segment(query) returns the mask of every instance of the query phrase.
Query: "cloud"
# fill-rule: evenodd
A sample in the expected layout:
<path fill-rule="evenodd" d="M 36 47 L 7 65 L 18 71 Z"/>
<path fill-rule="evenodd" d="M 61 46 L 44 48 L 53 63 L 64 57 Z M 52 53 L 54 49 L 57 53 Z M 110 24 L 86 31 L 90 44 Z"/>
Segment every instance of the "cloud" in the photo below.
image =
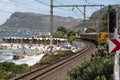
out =
<path fill-rule="evenodd" d="M 49 10 L 50 12 L 49 7 L 49 6 L 39 3 L 34 0 L 28 0 L 30 1 L 26 0 L 0 0 L 0 11 L 1 9 L 0 13 L 1 17 L 0 15 L 1 21 L 0 19 L 0 24 L 2 24 L 9 18 L 11 14 L 17 11 L 22 12 L 32 12 L 42 14 L 49 14 Z"/>
<path fill-rule="evenodd" d="M 10 1 L 12 0 L 1 0 L 0 3 L 0 16 L 1 14 L 0 19 L 0 24 L 2 24 L 9 18 L 11 14 L 15 12 L 17 8 L 17 6 Z"/>
<path fill-rule="evenodd" d="M 17 11 L 22 12 L 32 12 L 40 14 L 50 14 L 50 7 L 46 5 L 40 3 L 34 0 L 0 0 L 0 24 L 2 24 L 9 18 L 11 14 Z M 54 13 L 55 15 L 66 16 L 78 17 L 79 19 L 80 15 L 82 18 L 83 16 L 75 7 L 75 12 L 70 11 L 66 10 L 62 10 L 54 8 Z M 103 3 L 107 5 L 108 4 L 116 4 L 118 3 L 119 5 L 120 1 L 120 0 L 103 0 L 105 1 L 101 0 L 87 0 L 92 4 L 103 4 Z M 55 0 L 61 3 L 68 4 L 88 4 L 84 1 L 80 0 L 81 1 L 73 0 L 63 0 L 59 1 L 61 0 Z M 94 11 L 92 7 L 91 9 L 87 9 L 87 17 L 91 15 L 91 12 L 92 14 L 95 10 L 94 8 Z M 39 0 L 45 3 L 50 4 L 50 0 Z M 59 3 L 54 2 L 54 4 L 58 4 L 59 6 Z M 82 11 L 84 10 L 82 9 L 81 9 Z M 65 9 L 67 8 L 62 8 Z M 8 12 L 5 12 L 6 11 Z"/>

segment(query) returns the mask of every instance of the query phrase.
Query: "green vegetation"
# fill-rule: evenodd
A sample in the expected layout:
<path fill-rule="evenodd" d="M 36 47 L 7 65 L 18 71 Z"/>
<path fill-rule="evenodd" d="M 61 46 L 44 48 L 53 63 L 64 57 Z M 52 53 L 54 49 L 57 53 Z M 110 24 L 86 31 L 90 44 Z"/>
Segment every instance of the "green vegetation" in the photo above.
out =
<path fill-rule="evenodd" d="M 73 41 L 77 38 L 75 38 L 75 34 L 79 32 L 75 32 L 74 30 L 67 30 L 62 26 L 58 28 L 57 31 L 52 34 L 52 37 L 55 38 L 67 38 L 69 43 L 73 43 L 71 42 Z"/>
<path fill-rule="evenodd" d="M 107 56 L 104 57 L 98 56 L 91 59 L 90 61 L 82 63 L 83 64 L 79 65 L 71 70 L 71 71 L 68 72 L 70 76 L 70 80 L 113 80 L 113 73 L 112 75 L 113 71 L 113 67 L 114 63 L 113 61 L 114 61 L 112 56 L 105 55 Z M 104 78 L 104 79 L 101 78 L 105 77 Z"/>
<path fill-rule="evenodd" d="M 73 30 L 69 30 L 67 34 L 67 37 L 74 36 L 75 36 L 76 32 Z"/>
<path fill-rule="evenodd" d="M 87 28 L 86 33 L 96 32 L 96 30 L 92 28 Z"/>
<path fill-rule="evenodd" d="M 64 33 L 64 34 L 68 32 L 67 31 L 62 25 L 61 27 L 57 28 L 57 31 L 60 31 Z"/>
<path fill-rule="evenodd" d="M 113 71 L 114 59 L 113 55 L 109 55 L 108 52 L 108 46 L 105 44 L 101 44 L 103 45 L 99 45 L 98 48 L 98 53 L 97 51 L 96 55 L 91 54 L 93 55 L 91 55 L 92 57 L 90 61 L 88 61 L 84 62 L 77 66 L 71 69 L 68 73 L 70 77 L 70 80 L 113 80 Z"/>
<path fill-rule="evenodd" d="M 54 38 L 64 38 L 64 33 L 60 31 L 57 31 L 53 33 L 52 36 Z"/>
<path fill-rule="evenodd" d="M 45 35 L 41 35 L 41 38 L 46 38 L 46 36 Z"/>
<path fill-rule="evenodd" d="M 79 29 L 75 32 L 79 35 L 84 31 L 81 29 Z"/>
<path fill-rule="evenodd" d="M 69 36 L 68 38 L 68 42 L 71 43 L 72 43 L 72 41 L 76 40 L 75 36 Z"/>
<path fill-rule="evenodd" d="M 74 53 L 70 50 L 67 50 L 63 51 L 62 50 L 58 51 L 58 54 L 54 55 L 50 55 L 48 54 L 44 55 L 44 56 L 39 63 L 38 63 L 31 67 L 31 65 L 29 68 L 27 64 L 25 64 L 17 65 L 11 62 L 1 62 L 0 65 L 0 74 L 1 72 L 0 76 L 0 80 L 7 80 L 11 78 L 17 74 L 25 73 L 31 70 L 32 69 L 37 68 L 43 65 L 49 64 L 63 58 L 69 55 L 73 54 Z"/>
<path fill-rule="evenodd" d="M 48 54 L 44 55 L 40 62 L 34 65 L 33 68 L 39 67 L 43 65 L 49 64 L 54 62 L 67 56 L 72 54 L 74 53 L 70 50 L 63 50 L 65 51 L 61 50 L 57 52 L 59 53 L 55 55 L 50 55 Z"/>
<path fill-rule="evenodd" d="M 0 76 L 0 80 L 7 80 L 12 77 L 16 75 L 14 74 L 17 74 L 24 73 L 29 71 L 28 65 L 27 64 L 17 65 L 11 62 L 1 62 L 0 65 L 0 74 L 1 72 Z"/>
<path fill-rule="evenodd" d="M 57 52 L 59 53 L 55 55 L 51 55 L 47 54 L 45 55 L 44 56 L 39 63 L 38 63 L 33 66 L 30 66 L 30 68 L 27 64 L 17 65 L 11 62 L 1 62 L 0 65 L 0 74 L 1 72 L 0 76 L 0 80 L 7 80 L 12 77 L 16 75 L 17 74 L 19 74 L 27 72 L 31 70 L 32 69 L 39 67 L 43 65 L 49 64 L 65 57 L 74 53 L 70 50 L 67 50 L 63 51 L 61 50 Z M 68 36 L 68 41 L 71 42 L 76 39 L 75 38 L 74 35 L 75 37 L 75 32 L 71 30 L 71 31 L 68 32 L 65 28 L 61 26 L 61 27 L 58 28 L 57 31 L 52 34 L 53 37 L 58 38 L 65 38 L 65 36 Z M 43 40 L 42 43 L 45 44 L 46 44 L 46 40 Z M 40 37 L 45 38 L 47 37 L 43 35 Z"/>

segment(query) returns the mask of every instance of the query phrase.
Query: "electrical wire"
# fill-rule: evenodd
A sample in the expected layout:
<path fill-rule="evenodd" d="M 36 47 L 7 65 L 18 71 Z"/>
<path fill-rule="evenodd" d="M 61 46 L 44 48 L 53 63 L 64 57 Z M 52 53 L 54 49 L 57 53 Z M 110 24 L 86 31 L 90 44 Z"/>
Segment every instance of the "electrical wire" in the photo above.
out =
<path fill-rule="evenodd" d="M 50 5 L 39 0 L 34 0 L 40 3 L 45 5 L 50 6 Z"/>
<path fill-rule="evenodd" d="M 12 12 L 1 10 L 0 10 L 0 12 L 12 14 L 10 13 L 14 13 Z"/>
<path fill-rule="evenodd" d="M 29 7 L 25 5 L 27 5 L 28 4 L 19 3 L 21 2 L 14 1 L 15 3 L 13 5 L 25 8 L 28 9 L 32 9 L 33 11 L 33 9 L 38 11 L 38 9 L 36 9 L 37 7 L 32 6 L 32 8 L 30 4 Z M 74 12 L 76 11 L 69 9 L 71 8 L 66 9 L 60 8 L 56 7 L 58 8 L 54 7 L 57 9 L 58 9 L 66 11 L 71 11 L 75 14 L 78 12 Z M 36 1 L 47 6 L 51 6 L 50 5 L 39 0 L 34 0 Z M 12 12 L 2 10 L 0 10 L 2 12 L 12 14 L 10 13 L 14 13 Z M 12 5 L 11 3 L 3 1 L 0 1 L 1 2 L 3 3 Z M 58 1 L 54 0 L 54 2 L 56 2 L 62 5 L 63 4 Z M 18 4 L 19 4 L 19 5 L 18 6 Z M 77 14 L 77 16 L 78 16 L 78 15 Z M 80 17 L 80 16 L 79 15 L 79 17 Z"/>
<path fill-rule="evenodd" d="M 83 13 L 77 6 L 76 8 L 84 15 L 84 11 Z"/>
<path fill-rule="evenodd" d="M 29 5 L 29 7 L 28 6 L 26 6 L 26 4 L 22 4 L 22 3 L 16 1 L 13 1 L 16 2 L 14 3 L 15 6 L 19 6 L 26 9 L 31 9 L 31 10 L 39 10 L 39 9 L 37 9 L 37 7 L 33 7 L 33 6 Z M 0 2 L 5 3 L 5 4 L 10 4 L 10 5 L 13 5 L 10 3 L 9 2 L 1 1 Z M 15 3 L 17 3 L 16 5 Z M 18 5 L 19 3 L 20 5 Z M 21 6 L 20 6 L 21 5 Z"/>
<path fill-rule="evenodd" d="M 50 5 L 39 0 L 34 0 L 36 1 L 47 6 L 51 6 Z M 67 11 L 65 10 L 69 11 L 71 10 L 69 10 L 57 7 L 54 7 L 57 9 L 63 10 Z"/>
<path fill-rule="evenodd" d="M 20 2 L 14 1 L 14 2 L 22 5 L 25 6 L 27 5 L 28 9 L 29 8 L 33 9 L 40 10 L 38 9 L 39 7 L 32 6 L 28 4 L 25 4 Z M 28 7 L 28 6 L 29 6 L 30 7 Z"/>
<path fill-rule="evenodd" d="M 84 1 L 90 5 L 93 5 L 91 3 L 86 0 Z M 97 10 L 98 10 L 95 6 L 94 8 Z"/>
<path fill-rule="evenodd" d="M 62 5 L 64 4 L 55 0 L 53 1 Z"/>
<path fill-rule="evenodd" d="M 79 13 L 76 11 L 74 11 L 74 6 L 71 10 L 71 8 L 68 8 L 66 9 L 72 12 L 76 15 L 80 17 L 81 18 L 80 16 L 75 13 Z M 64 4 L 58 1 L 54 0 L 53 1 L 61 5 L 62 5 Z M 57 8 L 58 8 L 58 7 L 57 6 Z"/>

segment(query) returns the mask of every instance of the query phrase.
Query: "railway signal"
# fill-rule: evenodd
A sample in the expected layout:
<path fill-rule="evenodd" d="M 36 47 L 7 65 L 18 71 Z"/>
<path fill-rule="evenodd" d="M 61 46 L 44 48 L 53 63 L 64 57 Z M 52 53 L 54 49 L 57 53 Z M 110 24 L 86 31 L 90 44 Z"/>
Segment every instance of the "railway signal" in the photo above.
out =
<path fill-rule="evenodd" d="M 114 33 L 115 32 L 116 24 L 116 13 L 115 9 L 112 9 L 109 13 L 109 33 Z"/>

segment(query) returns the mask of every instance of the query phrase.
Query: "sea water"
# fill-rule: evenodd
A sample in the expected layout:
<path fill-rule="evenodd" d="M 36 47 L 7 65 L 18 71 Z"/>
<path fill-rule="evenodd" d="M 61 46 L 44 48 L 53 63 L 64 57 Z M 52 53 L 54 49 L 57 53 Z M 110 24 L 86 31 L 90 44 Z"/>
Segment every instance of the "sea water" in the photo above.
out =
<path fill-rule="evenodd" d="M 39 61 L 42 57 L 44 54 L 37 55 L 31 56 L 25 56 L 25 58 L 18 60 L 13 60 L 13 56 L 14 54 L 12 53 L 19 53 L 17 54 L 28 52 L 37 52 L 35 50 L 23 49 L 0 49 L 0 62 L 12 62 L 16 64 L 25 64 L 25 63 L 29 65 L 30 66 L 36 63 L 36 62 L 40 62 Z M 26 38 L 30 38 L 31 36 L 32 35 L 24 34 L 0 34 L 0 39 L 3 39 L 5 37 L 17 37 Z"/>
<path fill-rule="evenodd" d="M 26 53 L 31 52 L 37 52 L 35 50 L 25 49 L 0 49 L 0 53 L 25 53 L 28 52 Z"/>
<path fill-rule="evenodd" d="M 0 50 L 0 62 L 14 62 L 15 64 L 19 64 L 26 63 L 31 66 L 32 65 L 39 61 L 42 57 L 44 54 L 42 54 L 38 56 L 25 56 L 25 58 L 20 60 L 13 60 L 13 54 L 12 53 L 18 53 L 31 52 L 36 52 L 34 50 L 22 49 L 3 49 L 5 50 Z M 3 39 L 5 37 L 16 37 L 29 38 L 31 37 L 31 35 L 23 34 L 0 34 L 0 39 Z M 76 46 L 79 48 L 81 48 L 85 45 L 81 42 L 72 42 L 74 43 L 71 45 Z M 10 54 L 6 54 L 7 53 L 11 53 Z M 6 53 L 4 54 L 2 53 Z"/>
<path fill-rule="evenodd" d="M 9 55 L 8 53 L 8 55 L 4 54 L 1 54 L 0 57 L 0 62 L 12 62 L 19 65 L 20 64 L 28 64 L 28 66 L 31 66 L 40 61 L 40 60 L 43 56 L 45 54 L 36 55 L 30 56 L 26 56 L 22 59 L 18 60 L 13 60 L 13 55 Z"/>
<path fill-rule="evenodd" d="M 19 37 L 26 38 L 30 38 L 32 36 L 28 34 L 0 34 L 0 39 L 3 39 L 5 37 Z"/>
<path fill-rule="evenodd" d="M 7 61 L 12 60 L 13 56 L 11 53 L 11 55 L 9 54 L 10 55 L 6 54 L 0 54 L 0 62 L 4 62 Z"/>

